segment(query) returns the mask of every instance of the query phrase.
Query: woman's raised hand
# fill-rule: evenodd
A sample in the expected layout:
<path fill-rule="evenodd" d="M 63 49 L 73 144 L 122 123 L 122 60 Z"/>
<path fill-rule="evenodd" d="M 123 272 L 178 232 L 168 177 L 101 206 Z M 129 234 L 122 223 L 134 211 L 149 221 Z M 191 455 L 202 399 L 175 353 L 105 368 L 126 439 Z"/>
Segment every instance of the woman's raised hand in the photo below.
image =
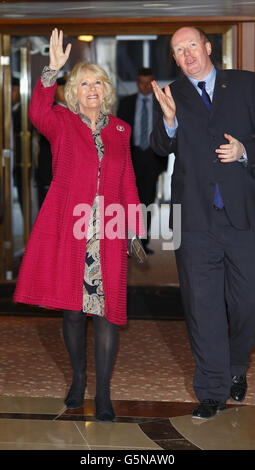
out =
<path fill-rule="evenodd" d="M 49 65 L 50 69 L 55 70 L 60 70 L 64 65 L 67 61 L 69 57 L 71 49 L 71 45 L 70 43 L 66 46 L 65 53 L 63 50 L 63 31 L 60 30 L 59 33 L 57 28 L 55 28 L 52 32 L 50 39 L 50 48 L 49 53 L 50 61 Z"/>

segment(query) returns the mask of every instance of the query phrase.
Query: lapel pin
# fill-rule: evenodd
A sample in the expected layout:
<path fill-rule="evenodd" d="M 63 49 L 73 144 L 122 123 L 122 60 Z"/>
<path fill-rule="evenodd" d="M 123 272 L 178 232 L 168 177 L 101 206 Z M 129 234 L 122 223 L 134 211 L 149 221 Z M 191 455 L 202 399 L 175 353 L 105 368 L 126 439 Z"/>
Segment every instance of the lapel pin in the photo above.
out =
<path fill-rule="evenodd" d="M 225 84 L 220 85 L 223 87 L 221 88 L 226 88 L 228 86 Z"/>
<path fill-rule="evenodd" d="M 125 129 L 123 126 L 117 125 L 116 128 L 118 131 L 124 131 Z"/>

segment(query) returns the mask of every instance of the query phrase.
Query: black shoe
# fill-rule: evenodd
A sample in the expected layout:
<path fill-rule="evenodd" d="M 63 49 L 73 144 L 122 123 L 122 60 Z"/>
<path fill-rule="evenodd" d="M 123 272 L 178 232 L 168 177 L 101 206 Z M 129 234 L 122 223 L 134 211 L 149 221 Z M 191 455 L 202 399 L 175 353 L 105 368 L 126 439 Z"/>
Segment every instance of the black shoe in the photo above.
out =
<path fill-rule="evenodd" d="M 111 422 L 114 420 L 115 416 L 112 404 L 110 397 L 100 397 L 100 399 L 97 395 L 95 398 L 96 412 L 96 420 L 98 421 Z"/>
<path fill-rule="evenodd" d="M 76 409 L 82 407 L 84 402 L 84 397 L 86 384 L 86 380 L 87 379 L 84 378 L 80 379 L 74 379 L 67 395 L 64 402 L 68 409 L 73 410 L 71 409 Z"/>
<path fill-rule="evenodd" d="M 246 377 L 245 375 L 242 375 L 238 376 L 233 376 L 232 379 L 231 393 L 230 391 L 231 397 L 234 401 L 241 402 L 244 400 L 246 394 L 247 388 L 247 384 Z"/>
<path fill-rule="evenodd" d="M 210 399 L 205 399 L 207 400 L 202 400 L 192 414 L 193 417 L 196 418 L 206 419 L 211 418 L 215 416 L 217 412 L 222 411 L 226 408 L 225 402 L 222 402 Z"/>

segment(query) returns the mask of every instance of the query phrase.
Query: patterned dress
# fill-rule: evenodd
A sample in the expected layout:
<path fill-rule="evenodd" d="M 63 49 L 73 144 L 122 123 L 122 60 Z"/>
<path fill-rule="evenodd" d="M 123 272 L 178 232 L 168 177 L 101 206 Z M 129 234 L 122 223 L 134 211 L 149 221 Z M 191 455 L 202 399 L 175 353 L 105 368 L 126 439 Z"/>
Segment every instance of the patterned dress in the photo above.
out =
<path fill-rule="evenodd" d="M 93 314 L 101 316 L 105 316 L 105 303 L 102 280 L 100 254 L 100 221 L 98 188 L 99 188 L 101 165 L 104 153 L 104 146 L 100 134 L 100 130 L 107 126 L 109 122 L 109 117 L 101 113 L 96 123 L 96 130 L 92 132 L 99 160 L 98 182 L 96 195 L 93 204 L 88 226 L 84 273 L 83 288 L 83 313 Z M 58 72 L 50 69 L 48 67 L 44 67 L 41 78 L 42 83 L 44 87 L 53 86 L 56 80 Z M 78 114 L 84 124 L 91 128 L 91 122 L 89 118 L 81 113 Z"/>
<path fill-rule="evenodd" d="M 88 226 L 86 251 L 83 287 L 83 311 L 90 314 L 95 314 L 101 316 L 105 316 L 105 305 L 101 271 L 100 252 L 100 219 L 99 206 L 98 191 L 100 178 L 101 164 L 104 153 L 104 146 L 100 134 L 100 130 L 109 124 L 109 117 L 101 113 L 96 123 L 96 131 L 92 131 L 94 140 L 98 155 L 99 160 L 98 183 L 97 190 L 92 209 Z M 90 127 L 90 120 L 84 115 L 80 114 L 82 121 Z"/>

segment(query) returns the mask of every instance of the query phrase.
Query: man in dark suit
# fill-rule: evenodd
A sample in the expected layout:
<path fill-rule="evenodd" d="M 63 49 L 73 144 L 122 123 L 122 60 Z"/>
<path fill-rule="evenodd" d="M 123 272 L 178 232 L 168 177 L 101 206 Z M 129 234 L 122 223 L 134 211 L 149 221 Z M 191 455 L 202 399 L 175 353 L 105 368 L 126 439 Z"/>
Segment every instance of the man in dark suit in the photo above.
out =
<path fill-rule="evenodd" d="M 155 79 L 151 68 L 142 68 L 138 71 L 137 80 L 138 93 L 123 98 L 120 102 L 118 110 L 118 117 L 129 123 L 132 129 L 131 140 L 131 152 L 133 165 L 136 178 L 136 183 L 141 203 L 147 207 L 155 201 L 157 182 L 159 174 L 165 170 L 167 165 L 167 160 L 156 155 L 149 146 L 149 137 L 152 130 L 153 122 L 153 94 L 151 82 Z M 149 241 L 148 232 L 147 237 L 141 240 L 147 254 L 151 254 L 154 252 L 148 247 Z M 150 229 L 151 223 L 151 211 L 147 211 L 147 233 Z"/>
<path fill-rule="evenodd" d="M 193 412 L 195 418 L 209 418 L 225 408 L 225 402 L 229 397 L 238 402 L 244 399 L 247 386 L 246 375 L 251 349 L 255 344 L 255 179 L 255 73 L 233 70 L 215 70 L 210 58 L 211 44 L 202 31 L 192 27 L 184 27 L 176 31 L 172 38 L 171 45 L 175 59 L 184 75 L 162 91 L 155 81 L 153 87 L 157 99 L 156 122 L 151 137 L 151 147 L 159 154 L 175 153 L 176 158 L 172 181 L 172 204 L 181 204 L 182 235 L 180 248 L 175 252 L 190 341 L 196 364 L 194 380 L 194 390 L 200 403 Z"/>
<path fill-rule="evenodd" d="M 13 123 L 14 145 L 14 157 L 13 172 L 14 184 L 17 188 L 18 198 L 20 204 L 21 210 L 23 210 L 22 193 L 22 187 L 21 154 L 21 115 L 20 92 L 20 82 L 18 78 L 12 76 L 12 117 Z"/>

